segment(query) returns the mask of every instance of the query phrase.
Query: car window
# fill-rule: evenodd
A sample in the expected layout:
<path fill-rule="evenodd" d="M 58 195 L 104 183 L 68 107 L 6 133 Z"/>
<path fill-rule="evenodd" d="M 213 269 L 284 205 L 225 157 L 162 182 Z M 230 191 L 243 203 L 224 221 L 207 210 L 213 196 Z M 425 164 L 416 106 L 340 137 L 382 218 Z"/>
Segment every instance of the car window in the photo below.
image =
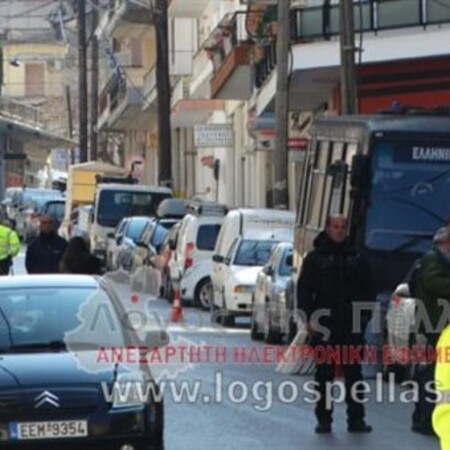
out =
<path fill-rule="evenodd" d="M 44 209 L 45 213 L 59 220 L 63 218 L 65 210 L 65 204 L 61 202 L 50 202 L 52 203 L 47 203 L 45 208 L 44 206 Z"/>
<path fill-rule="evenodd" d="M 93 332 L 91 336 L 84 333 L 83 342 L 97 343 L 95 336 L 99 337 L 103 335 L 118 345 L 122 344 L 124 340 L 117 313 L 105 291 L 101 289 L 68 287 L 57 287 L 53 288 L 20 288 L 1 291 L 0 302 L 0 315 L 6 322 L 7 332 L 0 333 L 0 351 L 10 351 L 12 346 L 29 345 L 52 342 L 65 342 L 66 334 L 86 325 L 83 321 L 92 320 L 89 329 Z"/>
<path fill-rule="evenodd" d="M 282 257 L 281 260 L 279 268 L 279 275 L 282 276 L 290 276 L 292 273 L 292 266 L 291 266 L 287 264 L 286 263 L 288 256 L 292 256 L 293 250 L 288 248 L 284 252 Z"/>
<path fill-rule="evenodd" d="M 128 219 L 125 219 L 121 221 L 117 227 L 115 234 L 119 236 L 119 235 L 123 234 L 125 228 L 127 223 L 128 223 Z"/>
<path fill-rule="evenodd" d="M 169 231 L 163 224 L 159 223 L 155 226 L 154 231 L 151 239 L 151 243 L 154 248 L 159 249 Z"/>
<path fill-rule="evenodd" d="M 142 218 L 143 219 L 138 218 L 140 219 L 135 218 L 137 219 L 131 219 L 124 235 L 136 242 L 141 236 L 148 222 L 148 219 Z"/>
<path fill-rule="evenodd" d="M 197 237 L 196 245 L 199 250 L 203 250 L 212 251 L 214 250 L 218 235 L 220 231 L 221 226 L 218 224 L 211 224 L 209 225 L 201 225 L 198 230 Z"/>
<path fill-rule="evenodd" d="M 155 221 L 150 221 L 152 222 L 148 223 L 143 232 L 140 239 L 144 244 L 149 245 L 152 237 L 153 231 L 154 228 L 156 223 Z"/>
<path fill-rule="evenodd" d="M 240 244 L 235 257 L 234 261 L 234 265 L 247 266 L 264 266 L 267 262 L 269 258 L 272 251 L 273 246 L 278 243 L 273 241 L 249 240 L 243 240 Z"/>

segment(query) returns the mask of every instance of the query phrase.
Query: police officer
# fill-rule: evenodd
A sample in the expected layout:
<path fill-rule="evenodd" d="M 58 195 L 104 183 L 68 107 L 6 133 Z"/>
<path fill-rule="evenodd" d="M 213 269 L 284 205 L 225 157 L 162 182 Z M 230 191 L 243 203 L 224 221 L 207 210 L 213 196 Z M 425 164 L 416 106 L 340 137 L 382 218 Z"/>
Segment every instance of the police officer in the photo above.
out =
<path fill-rule="evenodd" d="M 12 227 L 12 224 L 7 220 L 5 220 L 0 223 L 0 275 L 4 276 L 9 274 L 12 263 L 13 258 L 19 253 L 21 247 L 20 240 L 17 234 Z"/>
<path fill-rule="evenodd" d="M 59 273 L 59 268 L 61 259 L 66 249 L 68 244 L 66 240 L 57 235 L 54 229 L 54 223 L 52 217 L 46 215 L 41 217 L 40 222 L 40 234 L 27 248 L 25 263 L 28 274 L 44 274 Z"/>
<path fill-rule="evenodd" d="M 358 328 L 354 327 L 354 303 L 373 301 L 374 289 L 368 262 L 358 250 L 352 248 L 347 238 L 347 219 L 340 215 L 334 215 L 327 218 L 325 230 L 318 235 L 314 242 L 314 248 L 304 259 L 297 289 L 299 307 L 306 316 L 310 345 L 325 348 L 332 347 L 338 349 L 362 346 L 364 342 L 364 330 L 370 318 L 370 308 L 363 316 Z M 343 362 L 342 366 L 345 378 L 348 432 L 367 433 L 373 429 L 365 423 L 364 398 L 351 396 L 353 385 L 362 380 L 360 360 L 347 363 Z M 316 361 L 315 383 L 318 396 L 315 412 L 318 423 L 316 429 L 316 433 L 331 433 L 332 409 L 330 400 L 325 397 L 330 391 L 329 387 L 334 377 L 334 366 L 330 360 Z M 314 318 L 318 313 L 322 314 L 322 318 Z"/>
<path fill-rule="evenodd" d="M 448 326 L 443 332 L 438 342 L 437 349 L 439 354 L 443 355 L 440 360 L 437 361 L 435 374 L 436 388 L 437 391 L 440 395 L 440 401 L 435 407 L 432 418 L 434 430 L 439 437 L 441 442 L 441 450 L 450 450 L 450 367 L 450 363 L 445 357 L 446 353 L 446 349 L 450 348 L 450 326 Z"/>

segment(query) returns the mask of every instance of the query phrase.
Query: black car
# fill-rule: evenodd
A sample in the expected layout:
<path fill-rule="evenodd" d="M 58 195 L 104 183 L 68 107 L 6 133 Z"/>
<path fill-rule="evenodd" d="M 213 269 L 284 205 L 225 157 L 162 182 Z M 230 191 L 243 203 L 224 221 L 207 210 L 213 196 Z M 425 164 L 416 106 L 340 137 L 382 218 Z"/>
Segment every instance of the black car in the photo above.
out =
<path fill-rule="evenodd" d="M 123 326 L 121 318 L 125 317 L 125 306 L 103 280 L 87 276 L 68 275 L 3 277 L 0 282 L 0 449 L 108 449 L 163 450 L 163 405 L 155 382 L 147 365 L 131 366 L 116 362 L 99 364 L 99 350 L 107 348 L 127 348 L 139 345 L 138 333 Z M 122 395 L 115 389 L 132 381 L 152 385 L 153 396 Z M 159 346 L 168 343 L 159 340 L 164 333 L 158 332 L 158 338 L 145 335 L 145 344 Z"/>

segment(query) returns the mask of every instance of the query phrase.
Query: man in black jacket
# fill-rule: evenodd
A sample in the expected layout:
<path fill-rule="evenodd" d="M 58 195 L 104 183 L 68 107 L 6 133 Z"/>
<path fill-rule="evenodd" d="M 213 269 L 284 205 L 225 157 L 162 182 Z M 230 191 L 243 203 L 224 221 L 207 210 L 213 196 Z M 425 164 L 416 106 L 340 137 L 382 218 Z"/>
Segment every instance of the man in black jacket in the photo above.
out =
<path fill-rule="evenodd" d="M 59 267 L 60 261 L 66 249 L 68 244 L 66 240 L 57 235 L 54 229 L 53 219 L 49 216 L 42 216 L 40 220 L 40 234 L 37 239 L 32 242 L 27 248 L 25 264 L 28 274 L 46 274 L 59 273 Z"/>
<path fill-rule="evenodd" d="M 363 313 L 358 328 L 358 309 L 354 309 L 356 302 L 367 302 L 373 300 L 373 285 L 368 262 L 359 251 L 351 247 L 347 237 L 347 218 L 338 215 L 327 218 L 325 230 L 318 235 L 314 242 L 314 249 L 306 257 L 303 263 L 297 291 L 299 308 L 306 314 L 311 345 L 339 349 L 342 356 L 345 347 L 349 348 L 364 345 L 364 330 L 370 318 L 370 312 Z M 351 394 L 352 385 L 362 380 L 361 366 L 359 361 L 343 361 L 342 366 L 345 378 L 348 425 L 349 432 L 369 432 L 373 429 L 365 423 L 364 417 L 365 413 L 361 395 L 356 398 Z M 326 396 L 334 377 L 334 365 L 329 361 L 316 361 L 316 388 L 320 398 L 316 405 L 317 433 L 331 433 L 332 408 Z M 318 330 L 327 330 L 326 334 Z"/>

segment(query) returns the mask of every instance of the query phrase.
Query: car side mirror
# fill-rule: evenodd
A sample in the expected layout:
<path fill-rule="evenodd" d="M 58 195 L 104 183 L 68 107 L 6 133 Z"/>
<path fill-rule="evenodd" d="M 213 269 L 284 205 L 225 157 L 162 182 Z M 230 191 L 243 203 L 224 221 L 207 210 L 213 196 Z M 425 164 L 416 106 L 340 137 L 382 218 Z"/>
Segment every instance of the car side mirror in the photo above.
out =
<path fill-rule="evenodd" d="M 224 261 L 224 257 L 220 255 L 216 254 L 215 254 L 212 256 L 212 260 L 217 263 L 223 263 Z"/>
<path fill-rule="evenodd" d="M 108 234 L 107 232 L 107 238 L 115 239 L 113 238 L 115 238 L 115 234 L 113 232 L 109 232 Z"/>
<path fill-rule="evenodd" d="M 274 270 L 272 266 L 266 266 L 263 268 L 263 272 L 268 276 L 273 276 L 274 274 Z"/>
<path fill-rule="evenodd" d="M 226 265 L 230 265 L 231 261 L 231 258 L 229 257 L 227 257 L 223 259 L 224 264 Z"/>
<path fill-rule="evenodd" d="M 118 236 L 117 235 L 116 240 L 117 245 L 121 245 L 123 241 L 123 236 Z"/>

